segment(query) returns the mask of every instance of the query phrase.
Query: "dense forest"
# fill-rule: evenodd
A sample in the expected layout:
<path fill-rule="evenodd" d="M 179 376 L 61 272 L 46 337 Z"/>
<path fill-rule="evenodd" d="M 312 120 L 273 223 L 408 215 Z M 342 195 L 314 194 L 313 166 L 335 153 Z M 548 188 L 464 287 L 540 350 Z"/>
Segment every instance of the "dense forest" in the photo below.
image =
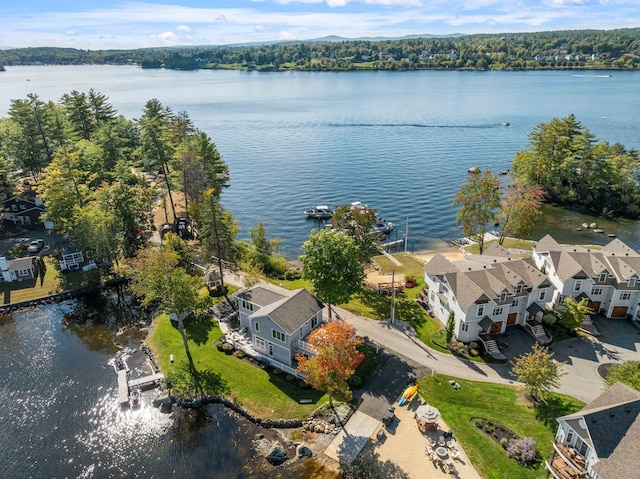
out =
<path fill-rule="evenodd" d="M 265 45 L 237 46 L 209 46 L 122 50 L 100 50 L 96 51 L 46 47 L 16 49 L 0 51 L 0 64 L 9 65 L 44 64 L 136 64 L 145 68 L 196 69 L 203 68 L 273 70 L 354 70 L 363 69 L 386 70 L 459 69 L 487 70 L 558 69 L 638 69 L 640 65 L 640 28 L 632 29 L 557 31 L 546 32 L 414 38 L 391 40 L 371 40 L 288 42 Z"/>
<path fill-rule="evenodd" d="M 572 207 L 578 206 L 592 211 L 597 214 L 624 216 L 634 218 L 640 217 L 640 163 L 637 151 L 628 150 L 622 145 L 600 141 L 572 115 L 562 119 L 554 118 L 550 122 L 539 124 L 529 135 L 529 149 L 516 154 L 513 164 L 513 174 L 517 182 L 541 188 L 548 201 Z"/>

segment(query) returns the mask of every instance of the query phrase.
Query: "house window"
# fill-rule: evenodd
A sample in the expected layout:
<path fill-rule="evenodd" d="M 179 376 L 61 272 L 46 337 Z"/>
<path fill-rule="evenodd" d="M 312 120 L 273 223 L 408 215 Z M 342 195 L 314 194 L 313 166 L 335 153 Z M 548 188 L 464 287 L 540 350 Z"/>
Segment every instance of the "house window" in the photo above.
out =
<path fill-rule="evenodd" d="M 285 341 L 286 343 L 286 337 L 284 333 L 280 331 L 273 329 L 272 330 L 272 337 L 284 343 Z"/>
<path fill-rule="evenodd" d="M 620 300 L 625 301 L 625 300 L 629 300 L 631 296 L 631 293 L 629 292 L 621 292 L 620 295 Z"/>
<path fill-rule="evenodd" d="M 468 323 L 464 322 L 463 324 L 462 322 L 461 329 L 462 331 L 467 332 L 468 330 Z"/>
<path fill-rule="evenodd" d="M 16 211 L 18 210 L 17 205 L 14 204 L 12 205 L 11 206 L 12 211 Z"/>
<path fill-rule="evenodd" d="M 26 210 L 26 205 L 21 205 L 19 206 L 20 210 Z"/>
<path fill-rule="evenodd" d="M 594 296 L 598 296 L 602 294 L 603 290 L 603 288 L 599 286 L 593 286 L 591 290 L 591 295 Z"/>
<path fill-rule="evenodd" d="M 318 320 L 317 316 L 314 316 L 311 320 L 311 327 L 312 329 L 317 325 L 318 321 Z"/>
<path fill-rule="evenodd" d="M 573 436 L 574 436 L 573 431 L 568 431 L 567 436 L 567 444 L 572 444 Z"/>
<path fill-rule="evenodd" d="M 503 308 L 502 306 L 498 306 L 494 308 L 493 313 L 494 316 L 501 316 L 503 313 Z"/>
<path fill-rule="evenodd" d="M 576 280 L 574 284 L 574 291 L 580 291 L 582 287 L 582 280 Z"/>
<path fill-rule="evenodd" d="M 557 301 L 559 305 L 564 305 L 566 302 L 566 296 L 564 295 L 559 295 L 558 297 L 558 301 Z"/>
<path fill-rule="evenodd" d="M 256 322 L 258 321 L 254 322 L 254 329 L 256 332 L 260 331 L 260 326 L 258 322 Z"/>
<path fill-rule="evenodd" d="M 637 279 L 634 277 L 630 278 L 629 277 L 628 283 L 628 287 L 635 287 L 636 285 Z"/>
<path fill-rule="evenodd" d="M 542 289 L 539 294 L 539 301 L 541 301 L 545 300 L 546 294 L 546 289 Z"/>
<path fill-rule="evenodd" d="M 506 301 L 507 294 L 508 293 L 504 292 L 500 294 L 500 302 L 502 302 Z"/>
<path fill-rule="evenodd" d="M 586 443 L 580 438 L 579 437 L 576 441 L 575 448 L 579 453 L 581 456 L 585 457 L 588 447 Z"/>
<path fill-rule="evenodd" d="M 483 315 L 484 313 L 484 304 L 480 304 L 482 305 L 478 305 L 477 312 L 477 316 L 479 317 Z"/>
<path fill-rule="evenodd" d="M 513 307 L 518 307 L 519 305 L 519 298 L 514 298 L 514 299 L 511 305 Z"/>
<path fill-rule="evenodd" d="M 607 280 L 608 274 L 606 273 L 601 273 L 599 276 L 599 282 L 605 282 Z"/>
<path fill-rule="evenodd" d="M 265 341 L 264 339 L 259 337 L 255 337 L 254 339 L 254 343 L 257 349 L 264 350 L 266 349 Z"/>
<path fill-rule="evenodd" d="M 521 284 L 520 284 L 516 286 L 516 294 L 520 294 L 521 293 L 523 288 Z"/>
<path fill-rule="evenodd" d="M 30 270 L 28 269 L 20 269 L 18 272 L 19 276 L 29 276 L 30 274 Z"/>
<path fill-rule="evenodd" d="M 243 308 L 248 310 L 252 311 L 254 310 L 253 305 L 253 304 L 245 300 L 243 300 L 242 303 Z"/>

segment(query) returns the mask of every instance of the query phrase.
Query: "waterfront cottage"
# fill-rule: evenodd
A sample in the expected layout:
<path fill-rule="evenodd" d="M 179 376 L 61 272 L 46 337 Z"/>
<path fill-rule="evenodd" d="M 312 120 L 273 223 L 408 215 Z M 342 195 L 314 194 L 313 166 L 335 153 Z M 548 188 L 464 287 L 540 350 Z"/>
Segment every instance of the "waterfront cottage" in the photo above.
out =
<path fill-rule="evenodd" d="M 545 272 L 555 288 L 553 297 L 549 301 L 554 305 L 563 305 L 569 295 L 577 301 L 586 298 L 588 306 L 595 312 L 610 318 L 620 318 L 631 317 L 639 322 L 638 301 L 640 297 L 640 255 L 620 240 L 616 238 L 601 249 L 596 249 L 559 244 L 548 234 L 534 246 L 532 258 L 539 269 Z"/>
<path fill-rule="evenodd" d="M 3 207 L 2 216 L 4 221 L 14 225 L 18 225 L 29 228 L 34 228 L 43 227 L 42 215 L 44 214 L 45 210 L 43 202 L 40 198 L 30 198 L 17 196 L 13 196 L 2 201 Z"/>
<path fill-rule="evenodd" d="M 38 273 L 37 264 L 37 258 L 34 256 L 27 257 L 8 260 L 4 257 L 0 257 L 0 282 L 11 282 L 29 280 L 36 278 Z"/>
<path fill-rule="evenodd" d="M 324 305 L 305 289 L 289 290 L 268 284 L 259 284 L 238 294 L 238 307 L 240 327 L 250 335 L 252 349 L 260 356 L 274 364 L 286 366 L 285 370 L 295 367 L 295 353 L 311 354 L 310 345 L 304 340 L 311 331 L 319 326 L 323 320 L 322 312 Z"/>
<path fill-rule="evenodd" d="M 556 479 L 568 479 L 584 477 L 595 479 L 613 479 L 637 477 L 640 464 L 640 392 L 620 383 L 615 383 L 577 413 L 557 418 L 559 424 L 554 444 L 554 451 L 545 464 L 549 474 Z"/>
<path fill-rule="evenodd" d="M 520 325 L 524 327 L 540 342 L 544 344 L 550 342 L 550 338 L 541 326 L 540 322 L 546 300 L 552 296 L 553 285 L 535 266 L 532 260 L 513 257 L 501 246 L 493 244 L 481 255 L 467 255 L 464 260 L 452 262 L 441 255 L 435 255 L 425 266 L 425 281 L 429 290 L 428 305 L 434 315 L 446 326 L 451 310 L 454 314 L 454 334 L 461 342 L 482 341 L 489 352 L 494 352 L 497 357 L 501 356 L 491 335 L 503 333 L 511 326 Z"/>

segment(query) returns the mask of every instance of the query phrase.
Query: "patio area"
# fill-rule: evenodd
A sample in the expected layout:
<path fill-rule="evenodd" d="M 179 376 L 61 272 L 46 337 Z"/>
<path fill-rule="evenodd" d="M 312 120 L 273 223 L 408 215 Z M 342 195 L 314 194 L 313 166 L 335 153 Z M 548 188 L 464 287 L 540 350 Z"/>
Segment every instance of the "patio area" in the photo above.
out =
<path fill-rule="evenodd" d="M 433 422 L 434 426 L 425 427 L 423 422 L 416 420 L 415 411 L 424 403 L 419 397 L 408 406 L 395 408 L 396 419 L 387 427 L 380 424 L 356 461 L 369 471 L 376 471 L 375 477 L 393 477 L 397 473 L 399 477 L 422 478 L 444 478 L 479 479 L 480 477 L 470 462 L 463 449 L 455 440 L 455 431 L 452 438 L 448 436 L 449 429 L 440 416 Z"/>

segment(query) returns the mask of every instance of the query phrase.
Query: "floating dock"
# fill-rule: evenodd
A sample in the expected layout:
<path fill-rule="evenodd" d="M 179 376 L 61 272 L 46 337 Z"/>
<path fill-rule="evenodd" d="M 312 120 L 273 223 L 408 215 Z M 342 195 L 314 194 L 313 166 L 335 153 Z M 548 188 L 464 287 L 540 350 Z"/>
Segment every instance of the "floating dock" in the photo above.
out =
<path fill-rule="evenodd" d="M 129 401 L 129 388 L 127 378 L 127 372 L 125 369 L 117 371 L 118 383 L 118 398 L 121 405 L 127 404 Z"/>
<path fill-rule="evenodd" d="M 129 380 L 127 385 L 132 388 L 137 386 L 141 388 L 151 385 L 160 380 L 164 378 L 164 374 L 160 373 L 155 374 L 135 379 Z"/>

